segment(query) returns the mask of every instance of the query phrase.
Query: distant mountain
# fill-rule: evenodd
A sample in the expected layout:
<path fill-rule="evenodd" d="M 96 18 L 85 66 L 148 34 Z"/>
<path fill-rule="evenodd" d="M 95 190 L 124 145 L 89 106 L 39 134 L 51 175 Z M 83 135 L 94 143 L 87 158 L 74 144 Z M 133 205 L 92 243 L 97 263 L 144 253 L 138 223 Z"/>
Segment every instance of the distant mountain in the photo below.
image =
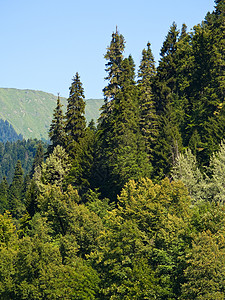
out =
<path fill-rule="evenodd" d="M 56 106 L 57 96 L 52 94 L 40 91 L 30 90 L 22 90 L 10 88 L 0 88 L 0 119 L 9 121 L 8 122 L 12 125 L 15 130 L 17 134 L 21 134 L 25 139 L 30 138 L 44 139 L 44 140 L 48 139 L 48 132 L 49 128 L 53 115 L 53 111 Z M 95 122 L 99 116 L 99 110 L 103 103 L 103 99 L 86 99 L 86 110 L 85 114 L 88 124 L 92 118 Z M 66 98 L 61 98 L 61 101 L 64 106 L 64 110 L 66 110 L 67 103 Z"/>

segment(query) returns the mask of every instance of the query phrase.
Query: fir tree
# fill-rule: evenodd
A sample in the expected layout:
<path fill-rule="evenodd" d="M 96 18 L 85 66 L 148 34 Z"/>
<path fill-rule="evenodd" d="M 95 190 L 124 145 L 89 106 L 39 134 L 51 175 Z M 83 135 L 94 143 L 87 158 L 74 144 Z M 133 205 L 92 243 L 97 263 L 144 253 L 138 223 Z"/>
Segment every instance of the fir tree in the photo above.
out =
<path fill-rule="evenodd" d="M 139 122 L 139 106 L 137 94 L 137 89 L 135 83 L 135 68 L 133 60 L 131 56 L 125 58 L 121 64 L 121 73 L 118 82 L 119 88 L 114 98 L 113 108 L 110 114 L 108 122 L 109 126 L 105 136 L 102 137 L 107 141 L 107 145 L 105 142 L 103 149 L 104 157 L 102 155 L 102 162 L 104 159 L 104 168 L 106 165 L 108 171 L 105 182 L 101 187 L 104 195 L 106 195 L 115 200 L 117 195 L 125 183 L 131 178 L 138 178 L 142 176 L 149 176 L 151 167 L 148 162 L 145 150 L 143 138 L 140 133 Z"/>
<path fill-rule="evenodd" d="M 122 69 L 121 65 L 124 59 L 123 54 L 125 47 L 125 42 L 124 37 L 120 34 L 116 27 L 116 32 L 113 32 L 111 41 L 109 46 L 107 47 L 107 51 L 105 55 L 105 59 L 107 60 L 106 67 L 107 76 L 104 78 L 108 81 L 108 85 L 103 89 L 104 97 L 104 104 L 101 109 L 101 114 L 98 123 L 96 153 L 95 161 L 93 169 L 93 183 L 94 187 L 104 186 L 108 186 L 109 174 L 110 173 L 108 161 L 109 161 L 108 153 L 107 149 L 110 149 L 110 138 L 112 127 L 112 123 L 114 122 L 112 114 L 113 112 L 115 101 L 115 97 L 121 89 L 120 82 L 120 77 L 122 74 Z"/>
<path fill-rule="evenodd" d="M 205 111 L 208 116 L 204 123 L 205 123 L 203 137 L 206 144 L 204 156 L 205 161 L 208 162 L 211 155 L 215 150 L 217 150 L 222 139 L 224 139 L 225 123 L 225 109 L 224 105 L 225 91 L 225 70 L 224 66 L 225 58 L 225 5 L 224 1 L 216 1 L 215 11 L 212 13 L 213 17 L 213 21 L 208 23 L 205 29 L 208 42 L 205 42 L 207 54 L 210 55 L 205 57 L 208 61 L 208 71 L 203 70 L 208 76 L 204 89 L 202 92 L 204 103 L 209 108 Z"/>
<path fill-rule="evenodd" d="M 78 73 L 77 72 L 73 79 L 70 89 L 70 94 L 68 100 L 67 110 L 66 115 L 66 122 L 65 131 L 67 136 L 67 140 L 68 146 L 73 142 L 77 143 L 80 139 L 84 137 L 85 134 L 86 122 L 84 114 L 85 114 L 85 109 L 84 92 L 81 81 L 80 82 L 80 77 Z"/>
<path fill-rule="evenodd" d="M 156 145 L 154 149 L 154 158 L 153 162 L 154 172 L 153 176 L 157 179 L 160 179 L 170 175 L 170 171 L 176 160 L 179 154 L 182 150 L 182 139 L 180 131 L 178 125 L 178 121 L 177 116 L 171 105 L 167 105 L 166 112 L 160 116 L 159 121 L 159 131 L 158 140 Z"/>
<path fill-rule="evenodd" d="M 75 155 L 74 153 L 74 158 L 72 161 L 72 165 L 70 170 L 68 174 L 65 179 L 65 185 L 71 185 L 76 188 L 81 196 L 89 189 L 92 184 L 93 180 L 92 176 L 96 171 L 94 166 L 95 148 L 96 140 L 95 133 L 95 129 L 88 127 L 86 130 L 86 134 L 79 144 L 77 143 L 74 149 Z"/>
<path fill-rule="evenodd" d="M 104 97 L 104 104 L 101 109 L 101 114 L 99 120 L 99 131 L 101 141 L 107 143 L 107 137 L 106 139 L 108 129 L 110 128 L 111 116 L 113 109 L 115 96 L 121 88 L 119 83 L 122 72 L 121 65 L 124 59 L 123 54 L 125 47 L 125 42 L 124 38 L 121 34 L 120 35 L 116 27 L 116 32 L 112 34 L 112 39 L 110 45 L 107 49 L 107 51 L 104 57 L 108 62 L 106 64 L 106 72 L 109 74 L 104 78 L 108 81 L 108 85 L 103 89 Z"/>
<path fill-rule="evenodd" d="M 183 105 L 178 92 L 177 85 L 177 45 L 179 33 L 177 29 L 177 25 L 173 23 L 168 33 L 161 49 L 161 58 L 157 70 L 157 74 L 154 78 L 152 88 L 153 86 L 153 93 L 155 100 L 156 111 L 159 117 L 158 116 L 159 131 L 158 142 L 154 150 L 154 158 L 153 162 L 154 170 L 154 176 L 161 178 L 169 174 L 171 168 L 178 154 L 182 149 L 182 139 L 180 131 L 180 127 L 183 121 L 181 117 L 182 113 Z"/>
<path fill-rule="evenodd" d="M 33 177 L 33 179 L 31 179 L 30 183 L 26 191 L 25 198 L 25 203 L 26 209 L 30 216 L 33 217 L 34 215 L 38 210 L 38 206 L 37 199 L 40 193 L 40 191 L 36 182 Z"/>
<path fill-rule="evenodd" d="M 123 36 L 118 32 L 117 28 L 116 27 L 116 32 L 112 34 L 112 39 L 110 45 L 107 49 L 107 51 L 104 57 L 108 62 L 106 65 L 106 71 L 108 74 L 105 79 L 109 81 L 108 85 L 103 89 L 104 94 L 105 98 L 105 102 L 109 102 L 114 99 L 116 94 L 118 90 L 120 77 L 121 75 L 121 65 L 123 61 L 123 54 L 125 47 L 125 41 Z"/>
<path fill-rule="evenodd" d="M 22 167 L 20 160 L 19 162 L 18 160 L 16 165 L 13 179 L 12 184 L 13 185 L 18 188 L 22 187 L 23 181 L 23 172 L 24 174 Z"/>
<path fill-rule="evenodd" d="M 65 147 L 65 132 L 64 125 L 65 127 L 64 120 L 64 115 L 62 110 L 62 106 L 64 105 L 61 104 L 59 94 L 57 100 L 57 105 L 54 111 L 52 123 L 51 123 L 49 131 L 50 142 L 51 142 L 49 146 L 48 147 L 48 152 L 47 150 L 48 155 L 52 153 L 54 148 L 58 145 Z"/>
<path fill-rule="evenodd" d="M 4 175 L 3 179 L 0 184 L 0 213 L 2 214 L 7 210 L 9 209 L 8 200 L 8 192 L 9 186 L 5 176 Z"/>
<path fill-rule="evenodd" d="M 9 207 L 10 211 L 14 217 L 21 217 L 25 209 L 25 207 L 22 202 L 22 198 L 23 180 L 23 171 L 20 160 L 18 161 L 16 165 L 13 179 L 12 183 L 9 188 L 8 199 L 9 203 Z"/>
<path fill-rule="evenodd" d="M 42 144 L 43 143 L 39 143 L 35 154 L 34 160 L 32 166 L 31 172 L 30 173 L 30 177 L 32 177 L 34 175 L 36 167 L 40 167 L 42 163 L 44 160 L 44 150 Z"/>
<path fill-rule="evenodd" d="M 176 93 L 176 57 L 177 43 L 179 32 L 177 29 L 177 24 L 173 23 L 167 35 L 160 52 L 161 58 L 159 65 L 157 69 L 157 75 L 154 79 L 154 92 L 156 99 L 156 108 L 158 113 L 165 112 L 167 104 L 174 102 L 173 101 L 173 94 Z"/>
<path fill-rule="evenodd" d="M 152 92 L 152 78 L 156 75 L 155 62 L 152 53 L 150 43 L 147 43 L 147 49 L 142 50 L 142 58 L 138 74 L 139 79 L 138 81 L 139 95 L 140 117 L 140 129 L 145 141 L 146 152 L 147 152 L 149 159 L 152 159 L 152 153 L 154 145 L 155 145 L 158 134 L 158 118 L 156 114 L 155 105 Z"/>

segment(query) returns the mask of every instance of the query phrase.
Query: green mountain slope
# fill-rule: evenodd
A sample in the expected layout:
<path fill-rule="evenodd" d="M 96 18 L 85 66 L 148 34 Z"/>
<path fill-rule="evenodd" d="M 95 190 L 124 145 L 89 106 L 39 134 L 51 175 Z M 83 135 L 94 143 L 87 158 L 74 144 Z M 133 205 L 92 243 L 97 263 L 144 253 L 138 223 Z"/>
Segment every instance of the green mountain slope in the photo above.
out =
<path fill-rule="evenodd" d="M 28 90 L 22 90 L 10 88 L 0 88 L 0 119 L 7 120 L 14 128 L 18 134 L 22 134 L 25 139 L 30 138 L 44 139 L 48 139 L 48 132 L 49 128 L 52 118 L 54 109 L 56 105 L 57 96 L 52 94 L 40 91 Z M 96 121 L 99 116 L 99 110 L 103 103 L 103 99 L 87 99 L 86 102 L 86 112 L 85 114 L 88 123 L 92 118 Z M 61 101 L 64 106 L 64 109 L 66 110 L 67 102 L 65 98 L 61 98 Z"/>

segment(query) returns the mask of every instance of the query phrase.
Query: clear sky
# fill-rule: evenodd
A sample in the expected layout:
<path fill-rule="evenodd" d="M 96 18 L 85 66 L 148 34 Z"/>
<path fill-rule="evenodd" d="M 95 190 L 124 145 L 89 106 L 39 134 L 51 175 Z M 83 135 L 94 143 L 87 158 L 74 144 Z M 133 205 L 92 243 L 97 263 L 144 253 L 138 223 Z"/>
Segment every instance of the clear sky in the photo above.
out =
<path fill-rule="evenodd" d="M 164 40 L 173 21 L 181 28 L 183 22 L 187 24 L 189 30 L 202 21 L 208 11 L 212 12 L 215 4 L 213 0 L 115 0 L 111 1 L 101 0 L 0 0 L 0 38 L 1 42 L 0 69 L 0 87 L 41 90 L 55 94 L 59 92 L 61 96 L 68 97 L 70 84 L 76 72 L 80 74 L 84 89 L 86 98 L 103 98 L 102 90 L 106 83 L 103 78 L 106 76 L 104 55 L 106 51 L 106 47 L 110 44 L 112 32 L 118 27 L 119 32 L 123 35 L 126 41 L 126 47 L 125 56 L 132 55 L 138 68 L 142 51 L 149 40 L 151 44 L 154 57 L 158 62 L 160 49 Z"/>

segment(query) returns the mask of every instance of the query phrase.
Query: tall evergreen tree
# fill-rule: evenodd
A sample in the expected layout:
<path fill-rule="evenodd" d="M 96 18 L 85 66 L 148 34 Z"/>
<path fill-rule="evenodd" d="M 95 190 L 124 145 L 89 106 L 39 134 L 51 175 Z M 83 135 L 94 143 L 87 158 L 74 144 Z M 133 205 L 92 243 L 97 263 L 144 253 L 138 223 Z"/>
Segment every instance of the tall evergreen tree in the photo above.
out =
<path fill-rule="evenodd" d="M 32 167 L 30 174 L 30 176 L 31 178 L 34 174 L 36 167 L 40 167 L 42 163 L 44 160 L 44 150 L 42 144 L 43 143 L 39 143 L 37 147 L 37 148 L 33 162 Z"/>
<path fill-rule="evenodd" d="M 66 125 L 65 129 L 67 137 L 67 143 L 66 150 L 69 155 L 71 164 L 70 172 L 69 173 L 65 180 L 65 185 L 71 184 L 73 186 L 78 189 L 80 194 L 84 193 L 90 185 L 89 181 L 92 168 L 93 160 L 93 145 L 95 137 L 94 131 L 86 127 L 85 110 L 84 91 L 78 73 L 76 73 L 70 88 L 70 96 L 68 100 L 67 112 L 66 113 Z"/>
<path fill-rule="evenodd" d="M 174 101 L 173 96 L 176 91 L 176 56 L 177 44 L 179 32 L 177 29 L 177 24 L 173 23 L 169 30 L 162 47 L 160 52 L 161 58 L 159 65 L 157 69 L 157 75 L 154 80 L 154 91 L 156 98 L 156 108 L 158 113 L 161 113 L 166 110 L 167 103 L 171 103 Z"/>
<path fill-rule="evenodd" d="M 135 82 L 135 66 L 132 57 L 130 56 L 123 60 L 120 66 L 120 75 L 117 79 L 118 88 L 114 96 L 113 102 L 110 113 L 107 120 L 108 124 L 107 131 L 105 129 L 105 134 L 100 137 L 104 139 L 102 143 L 103 147 L 101 160 L 103 167 L 107 167 L 107 171 L 104 183 L 101 187 L 104 195 L 106 195 L 115 200 L 117 195 L 125 183 L 131 178 L 137 178 L 150 175 L 150 168 L 145 150 L 143 138 L 140 133 L 139 122 L 139 107 L 137 89 Z"/>
<path fill-rule="evenodd" d="M 191 149 L 195 152 L 196 151 L 198 159 L 202 165 L 208 165 L 210 157 L 214 151 L 218 150 L 220 142 L 224 137 L 225 125 L 225 113 L 224 104 L 225 87 L 224 83 L 225 77 L 224 65 L 225 57 L 225 42 L 224 33 L 225 27 L 224 22 L 225 18 L 224 13 L 224 3 L 219 1 L 214 12 L 207 15 L 205 22 L 194 27 L 191 43 L 192 47 L 192 57 L 193 67 L 190 79 L 188 93 L 189 103 L 189 110 L 187 113 L 189 119 L 186 126 L 187 130 L 187 135 L 190 141 L 193 141 L 194 136 L 198 136 L 198 142 L 196 142 L 197 149 Z"/>
<path fill-rule="evenodd" d="M 65 147 L 65 131 L 64 126 L 65 128 L 64 120 L 64 116 L 62 108 L 63 105 L 61 104 L 59 95 L 58 95 L 56 108 L 55 109 L 54 111 L 52 123 L 51 123 L 49 131 L 50 142 L 51 142 L 49 146 L 48 147 L 48 155 L 52 153 L 54 148 L 58 145 Z"/>
<path fill-rule="evenodd" d="M 14 217 L 21 217 L 25 210 L 25 206 L 24 206 L 22 197 L 23 181 L 23 171 L 20 160 L 18 161 L 16 165 L 13 179 L 12 183 L 9 188 L 8 199 L 9 203 L 9 207 L 10 211 Z"/>
<path fill-rule="evenodd" d="M 101 115 L 99 119 L 100 130 L 99 132 L 103 131 L 103 135 L 107 133 L 104 132 L 107 131 L 110 123 L 110 115 L 113 109 L 114 102 L 115 96 L 120 89 L 120 85 L 119 83 L 120 77 L 122 73 L 121 66 L 124 58 L 123 54 L 125 47 L 125 41 L 123 36 L 119 33 L 117 27 L 115 32 L 113 32 L 112 37 L 110 44 L 111 45 L 107 47 L 107 51 L 104 57 L 108 62 L 106 64 L 106 71 L 108 75 L 105 78 L 108 82 L 107 86 L 103 89 L 104 97 L 104 104 L 101 109 Z"/>
<path fill-rule="evenodd" d="M 80 196 L 83 196 L 92 185 L 92 177 L 96 170 L 94 166 L 95 148 L 96 140 L 95 133 L 95 129 L 88 127 L 86 131 L 85 137 L 81 140 L 79 144 L 77 144 L 75 149 L 76 155 L 75 159 L 73 159 L 71 168 L 64 182 L 66 185 L 70 184 L 78 190 Z"/>
<path fill-rule="evenodd" d="M 182 140 L 180 132 L 180 125 L 182 121 L 181 117 L 182 106 L 182 102 L 179 96 L 177 86 L 177 45 L 179 34 L 179 30 L 177 30 L 177 26 L 174 22 L 169 30 L 165 40 L 161 49 L 161 58 L 157 70 L 157 74 L 154 78 L 152 87 L 155 100 L 156 110 L 159 117 L 159 131 L 158 142 L 154 150 L 154 160 L 153 164 L 154 168 L 154 176 L 161 178 L 169 174 L 171 168 L 176 159 L 176 157 L 182 149 Z"/>
<path fill-rule="evenodd" d="M 18 188 L 22 187 L 23 181 L 23 172 L 24 174 L 22 167 L 21 162 L 18 160 L 16 165 L 13 179 L 12 184 L 13 185 Z"/>
<path fill-rule="evenodd" d="M 30 182 L 30 183 L 26 191 L 25 196 L 25 203 L 26 209 L 30 216 L 33 217 L 34 215 L 38 210 L 38 206 L 37 199 L 40 193 L 40 191 L 36 182 L 33 177 L 33 179 Z"/>
<path fill-rule="evenodd" d="M 108 61 L 106 65 L 106 71 L 108 74 L 105 79 L 109 82 L 107 86 L 103 89 L 105 99 L 105 103 L 107 103 L 114 99 L 119 87 L 119 82 L 121 74 L 121 65 L 123 61 L 123 54 L 125 47 L 125 41 L 123 36 L 118 32 L 117 28 L 116 27 L 116 32 L 112 34 L 112 39 L 110 45 L 107 49 L 107 51 L 104 57 Z"/>
<path fill-rule="evenodd" d="M 7 210 L 9 209 L 8 200 L 8 192 L 9 186 L 5 176 L 4 175 L 3 179 L 0 184 L 0 213 L 2 214 Z"/>
<path fill-rule="evenodd" d="M 139 81 L 138 79 L 139 96 L 138 94 L 139 99 L 140 113 L 140 129 L 145 141 L 146 152 L 147 152 L 149 159 L 152 159 L 152 155 L 153 150 L 158 134 L 158 118 L 156 114 L 155 104 L 154 102 L 152 90 L 152 79 L 156 73 L 155 63 L 151 49 L 150 43 L 147 44 L 147 49 L 143 49 L 141 62 L 138 73 Z"/>
<path fill-rule="evenodd" d="M 110 44 L 107 48 L 107 51 L 104 57 L 107 60 L 106 67 L 107 76 L 105 78 L 108 82 L 107 86 L 103 89 L 104 97 L 104 104 L 101 109 L 101 114 L 98 123 L 96 151 L 96 156 L 94 165 L 93 182 L 94 186 L 104 186 L 108 185 L 109 175 L 109 166 L 107 163 L 109 159 L 107 156 L 108 154 L 106 149 L 110 149 L 110 135 L 112 124 L 114 121 L 112 115 L 113 109 L 115 102 L 115 97 L 121 88 L 119 83 L 122 73 L 122 69 L 121 65 L 124 58 L 123 54 L 125 47 L 125 41 L 123 36 L 119 32 L 116 27 L 116 32 L 112 32 L 112 38 Z"/>
<path fill-rule="evenodd" d="M 205 112 L 209 115 L 205 122 L 203 137 L 203 142 L 207 145 L 205 146 L 203 159 L 208 163 L 210 155 L 216 150 L 218 150 L 221 140 L 224 139 L 225 125 L 225 109 L 224 105 L 225 91 L 225 38 L 224 32 L 225 32 L 225 1 L 215 1 L 216 5 L 215 10 L 212 14 L 214 19 L 208 23 L 205 29 L 206 33 L 206 38 L 208 32 L 208 45 L 205 41 L 206 46 L 206 50 L 209 55 L 206 59 L 208 61 L 208 65 L 209 70 L 204 70 L 208 77 L 204 89 L 202 92 L 201 98 L 203 98 L 204 103 L 207 108 Z"/>
<path fill-rule="evenodd" d="M 66 123 L 65 130 L 67 137 L 67 142 L 69 147 L 72 142 L 78 143 L 80 139 L 84 137 L 85 133 L 86 123 L 85 115 L 84 117 L 85 111 L 84 90 L 81 83 L 79 74 L 77 72 L 75 76 L 74 76 L 70 89 L 70 93 L 69 95 L 66 116 Z"/>
<path fill-rule="evenodd" d="M 41 167 L 43 162 L 44 162 L 44 150 L 42 144 L 43 143 L 39 143 L 36 151 L 30 174 L 31 179 L 25 187 L 24 191 L 24 195 L 26 210 L 32 218 L 37 211 L 38 210 L 37 205 L 37 197 L 39 193 L 39 190 L 36 181 L 35 182 L 36 173 L 40 172 Z"/>
<path fill-rule="evenodd" d="M 163 178 L 170 175 L 171 168 L 176 161 L 177 156 L 181 152 L 182 148 L 182 139 L 180 131 L 178 125 L 178 121 L 177 116 L 172 106 L 168 104 L 166 110 L 164 114 L 160 115 L 159 120 L 159 131 L 158 140 L 156 145 L 154 149 L 154 159 L 153 163 L 154 171 L 153 176 L 157 179 Z"/>

